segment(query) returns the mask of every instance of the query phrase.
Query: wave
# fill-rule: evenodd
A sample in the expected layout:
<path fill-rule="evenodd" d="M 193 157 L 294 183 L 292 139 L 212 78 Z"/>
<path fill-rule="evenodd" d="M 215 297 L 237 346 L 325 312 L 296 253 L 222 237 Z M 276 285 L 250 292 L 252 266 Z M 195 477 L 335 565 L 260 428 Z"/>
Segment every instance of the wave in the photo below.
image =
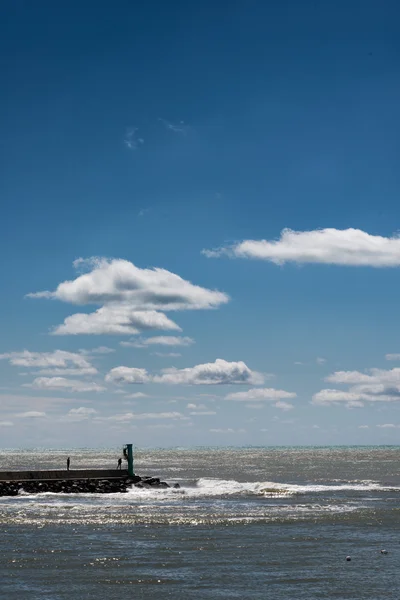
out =
<path fill-rule="evenodd" d="M 358 492 L 400 492 L 400 487 L 392 486 L 385 486 L 373 481 L 357 481 L 325 485 L 317 484 L 306 484 L 300 485 L 268 481 L 264 482 L 240 482 L 233 480 L 206 478 L 201 478 L 191 484 L 183 483 L 180 489 L 171 488 L 161 490 L 132 488 L 128 493 L 145 498 L 157 496 L 170 496 L 205 497 L 250 496 L 260 496 L 274 498 L 282 498 L 300 495 L 353 491 Z"/>
<path fill-rule="evenodd" d="M 90 504 L 90 499 L 97 501 L 108 502 L 112 500 L 118 504 L 125 504 L 133 501 L 154 502 L 154 501 L 196 499 L 240 497 L 288 498 L 299 496 L 329 496 L 335 493 L 345 492 L 366 493 L 372 492 L 381 493 L 400 493 L 400 487 L 385 485 L 370 480 L 358 481 L 337 482 L 328 484 L 293 484 L 269 481 L 257 482 L 241 482 L 234 480 L 229 480 L 213 478 L 201 478 L 193 481 L 180 481 L 181 488 L 139 488 L 133 487 L 128 490 L 126 494 L 117 493 L 107 494 L 94 494 L 88 493 L 76 494 L 45 492 L 34 495 L 21 491 L 17 497 L 11 498 L 5 497 L 1 499 L 0 505 L 25 499 L 46 498 L 51 502 L 57 501 L 57 498 L 77 498 L 86 499 Z"/>

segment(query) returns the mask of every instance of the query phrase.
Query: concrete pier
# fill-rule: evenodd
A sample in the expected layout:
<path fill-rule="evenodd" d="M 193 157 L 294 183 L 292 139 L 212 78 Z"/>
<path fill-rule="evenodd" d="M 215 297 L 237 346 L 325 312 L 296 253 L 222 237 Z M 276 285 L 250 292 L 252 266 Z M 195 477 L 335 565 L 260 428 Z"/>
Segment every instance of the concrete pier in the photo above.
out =
<path fill-rule="evenodd" d="M 16 481 L 20 482 L 29 481 L 63 481 L 67 480 L 100 479 L 106 480 L 113 479 L 128 479 L 129 475 L 128 470 L 124 469 L 119 470 L 115 469 L 102 470 L 102 469 L 89 470 L 85 469 L 78 470 L 54 470 L 32 471 L 0 471 L 0 482 L 9 481 Z"/>

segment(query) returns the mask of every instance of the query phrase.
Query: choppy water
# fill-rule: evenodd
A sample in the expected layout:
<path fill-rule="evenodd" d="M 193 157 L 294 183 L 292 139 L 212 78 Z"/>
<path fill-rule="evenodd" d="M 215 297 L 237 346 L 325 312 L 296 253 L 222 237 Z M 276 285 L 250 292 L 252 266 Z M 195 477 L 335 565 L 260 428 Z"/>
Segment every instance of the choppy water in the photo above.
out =
<path fill-rule="evenodd" d="M 400 447 L 374 448 L 279 448 L 168 450 L 139 451 L 135 453 L 135 471 L 141 475 L 156 475 L 172 483 L 179 482 L 181 489 L 149 490 L 134 488 L 126 494 L 92 495 L 45 494 L 0 498 L 0 598 L 27 598 L 31 600 L 151 598 L 166 596 L 182 599 L 199 598 L 344 599 L 400 599 Z M 64 468 L 67 455 L 71 456 L 71 468 L 115 467 L 118 450 L 98 450 L 62 451 L 0 452 L 0 469 Z M 382 555 L 380 549 L 388 549 L 388 555 Z"/>

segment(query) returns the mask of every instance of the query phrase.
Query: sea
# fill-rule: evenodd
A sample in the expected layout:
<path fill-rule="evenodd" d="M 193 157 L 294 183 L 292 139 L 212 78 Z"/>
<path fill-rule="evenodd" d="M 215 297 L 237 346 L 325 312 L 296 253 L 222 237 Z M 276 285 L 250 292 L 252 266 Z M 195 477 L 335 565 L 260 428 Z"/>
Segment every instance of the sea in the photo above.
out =
<path fill-rule="evenodd" d="M 400 600 L 400 447 L 375 447 L 284 447 L 135 449 L 135 473 L 144 476 L 157 476 L 171 484 L 180 483 L 180 489 L 133 489 L 124 494 L 42 494 L 0 498 L 0 598 L 7 600 L 109 600 L 171 598 L 178 600 L 198 599 L 345 600 Z M 115 468 L 121 448 L 71 450 L 4 450 L 0 452 L 0 470 L 65 468 L 67 455 L 71 457 L 71 468 Z"/>

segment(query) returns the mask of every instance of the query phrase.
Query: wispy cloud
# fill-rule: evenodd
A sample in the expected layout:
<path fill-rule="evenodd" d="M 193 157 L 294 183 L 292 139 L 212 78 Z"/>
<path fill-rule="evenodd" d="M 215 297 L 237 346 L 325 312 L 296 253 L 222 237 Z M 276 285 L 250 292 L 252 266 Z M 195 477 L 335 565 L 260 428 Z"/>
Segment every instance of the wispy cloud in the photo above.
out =
<path fill-rule="evenodd" d="M 177 123 L 174 123 L 165 119 L 161 118 L 159 118 L 159 120 L 164 126 L 167 130 L 172 132 L 178 134 L 186 136 L 189 132 L 190 131 L 190 127 L 182 120 Z"/>
<path fill-rule="evenodd" d="M 175 352 L 165 352 L 167 353 L 159 352 L 155 352 L 151 353 L 152 356 L 156 356 L 165 358 L 180 357 L 182 356 L 182 354 Z"/>
<path fill-rule="evenodd" d="M 61 350 L 57 350 L 50 352 L 32 352 L 24 349 L 23 351 L 6 353 L 0 355 L 0 360 L 8 360 L 11 365 L 26 368 L 39 369 L 38 373 L 44 375 L 72 375 L 76 376 L 97 374 L 97 369 L 80 353 L 69 352 Z"/>
<path fill-rule="evenodd" d="M 293 392 L 271 388 L 257 388 L 255 389 L 251 389 L 247 391 L 241 392 L 230 393 L 225 397 L 227 400 L 242 401 L 246 402 L 251 401 L 256 401 L 260 402 L 265 401 L 270 401 L 294 398 L 298 395 Z"/>
<path fill-rule="evenodd" d="M 226 434 L 246 433 L 246 430 L 244 429 L 223 428 L 222 428 L 213 428 L 209 430 L 211 433 Z"/>
<path fill-rule="evenodd" d="M 126 129 L 124 140 L 124 143 L 127 148 L 132 151 L 136 150 L 144 143 L 144 139 L 137 134 L 139 128 L 130 127 Z"/>
<path fill-rule="evenodd" d="M 176 420 L 188 420 L 188 417 L 178 412 L 149 413 L 134 413 L 130 412 L 128 413 L 118 414 L 105 417 L 96 417 L 97 420 L 109 421 L 126 422 L 138 420 L 163 420 L 167 419 Z"/>
<path fill-rule="evenodd" d="M 400 360 L 400 353 L 396 353 L 392 354 L 387 354 L 385 355 L 385 359 L 389 361 L 395 361 Z"/>
<path fill-rule="evenodd" d="M 43 418 L 47 417 L 45 412 L 37 411 L 27 411 L 22 413 L 18 413 L 13 416 L 16 418 Z"/>
<path fill-rule="evenodd" d="M 97 414 L 97 412 L 95 409 L 81 406 L 83 407 L 74 408 L 69 411 L 65 417 L 66 420 L 78 422 L 87 420 Z"/>
<path fill-rule="evenodd" d="M 32 383 L 27 384 L 23 384 L 23 387 L 28 387 L 43 390 L 62 390 L 70 392 L 101 392 L 105 390 L 105 387 L 92 382 L 86 382 L 78 380 L 73 380 L 62 377 L 39 377 L 34 379 Z"/>
<path fill-rule="evenodd" d="M 154 337 L 133 339 L 125 341 L 120 342 L 120 345 L 125 347 L 144 348 L 155 345 L 170 346 L 170 347 L 177 346 L 189 346 L 195 343 L 193 339 L 189 337 L 177 336 L 152 336 Z"/>

